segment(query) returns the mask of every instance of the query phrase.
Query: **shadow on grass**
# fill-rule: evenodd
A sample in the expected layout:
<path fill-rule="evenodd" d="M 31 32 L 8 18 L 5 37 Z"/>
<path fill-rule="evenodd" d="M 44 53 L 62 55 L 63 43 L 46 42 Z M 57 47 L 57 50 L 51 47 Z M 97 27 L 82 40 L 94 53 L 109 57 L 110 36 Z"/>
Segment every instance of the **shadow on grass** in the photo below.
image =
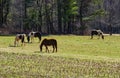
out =
<path fill-rule="evenodd" d="M 9 44 L 8 48 L 9 47 L 20 47 L 22 46 L 17 46 Z"/>
<path fill-rule="evenodd" d="M 16 47 L 16 46 L 9 44 L 9 47 Z"/>
<path fill-rule="evenodd" d="M 43 54 L 48 53 L 52 53 L 54 52 L 49 52 L 41 51 L 43 52 L 39 51 L 34 51 L 34 53 L 38 53 Z"/>
<path fill-rule="evenodd" d="M 38 51 L 34 51 L 34 53 L 43 53 L 39 51 Z"/>
<path fill-rule="evenodd" d="M 48 52 L 40 51 L 34 51 L 34 53 L 46 53 Z"/>

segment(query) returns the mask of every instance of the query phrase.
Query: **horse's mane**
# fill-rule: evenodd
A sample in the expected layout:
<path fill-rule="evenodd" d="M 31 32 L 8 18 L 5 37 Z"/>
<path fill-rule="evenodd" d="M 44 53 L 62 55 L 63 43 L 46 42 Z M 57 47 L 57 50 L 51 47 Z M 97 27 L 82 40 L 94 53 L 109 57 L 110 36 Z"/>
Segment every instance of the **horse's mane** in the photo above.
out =
<path fill-rule="evenodd" d="M 41 42 L 40 47 L 41 52 L 42 50 L 42 46 L 43 46 L 46 39 L 45 39 Z"/>

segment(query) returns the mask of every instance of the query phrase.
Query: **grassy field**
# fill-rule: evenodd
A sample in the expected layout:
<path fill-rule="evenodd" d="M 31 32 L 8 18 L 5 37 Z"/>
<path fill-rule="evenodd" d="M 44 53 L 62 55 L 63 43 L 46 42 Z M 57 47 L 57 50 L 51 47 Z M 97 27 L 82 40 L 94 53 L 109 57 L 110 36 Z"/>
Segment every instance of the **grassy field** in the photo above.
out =
<path fill-rule="evenodd" d="M 95 38 L 91 40 L 89 36 L 84 36 L 66 35 L 51 35 L 47 36 L 43 36 L 42 39 L 47 38 L 53 38 L 57 39 L 58 45 L 58 52 L 56 53 L 47 53 L 45 52 L 45 48 L 43 48 L 43 52 L 40 52 L 39 47 L 40 44 L 36 38 L 34 41 L 34 43 L 26 43 L 25 47 L 20 47 L 22 46 L 17 47 L 14 47 L 13 44 L 14 40 L 14 36 L 0 36 L 0 78 L 47 78 L 120 78 L 120 36 L 105 36 L 105 38 L 104 40 L 100 39 L 98 41 L 97 37 L 93 37 Z M 50 48 L 49 46 L 50 50 L 52 50 L 51 46 Z"/>

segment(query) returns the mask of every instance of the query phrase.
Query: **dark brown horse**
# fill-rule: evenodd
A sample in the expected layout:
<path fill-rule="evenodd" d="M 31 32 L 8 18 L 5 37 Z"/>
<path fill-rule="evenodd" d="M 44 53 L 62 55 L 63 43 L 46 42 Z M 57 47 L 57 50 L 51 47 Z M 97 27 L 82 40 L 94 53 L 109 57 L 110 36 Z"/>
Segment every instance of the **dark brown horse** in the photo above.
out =
<path fill-rule="evenodd" d="M 41 42 L 40 47 L 40 51 L 42 51 L 43 44 L 46 48 L 46 53 L 48 51 L 49 52 L 48 46 L 52 46 L 53 48 L 53 53 L 56 48 L 56 53 L 57 51 L 57 41 L 54 39 L 45 39 Z"/>
<path fill-rule="evenodd" d="M 104 36 L 102 31 L 100 30 L 92 30 L 91 33 L 91 39 L 93 39 L 93 35 L 98 35 L 98 40 L 100 37 L 100 35 L 103 40 L 104 38 Z"/>

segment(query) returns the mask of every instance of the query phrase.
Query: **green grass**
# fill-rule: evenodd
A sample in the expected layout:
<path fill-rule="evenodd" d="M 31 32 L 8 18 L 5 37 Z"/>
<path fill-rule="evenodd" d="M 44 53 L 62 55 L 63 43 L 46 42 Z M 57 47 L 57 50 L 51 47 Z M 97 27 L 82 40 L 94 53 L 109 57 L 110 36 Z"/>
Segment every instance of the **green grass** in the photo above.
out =
<path fill-rule="evenodd" d="M 17 47 L 13 47 L 14 37 L 15 36 L 1 36 L 0 39 L 0 77 L 7 78 L 54 78 L 119 78 L 120 76 L 120 43 L 120 36 L 105 36 L 105 38 L 104 40 L 100 39 L 98 41 L 97 37 L 93 37 L 95 38 L 91 40 L 89 36 L 85 36 L 65 35 L 49 35 L 51 36 L 46 36 L 42 37 L 42 39 L 47 38 L 53 38 L 57 39 L 58 45 L 58 52 L 56 53 L 47 53 L 45 52 L 45 48 L 43 48 L 43 52 L 41 52 L 39 51 L 39 47 L 40 43 L 36 42 L 39 40 L 35 39 L 34 42 L 35 43 L 26 43 L 25 47 L 20 47 L 22 46 Z M 50 48 L 49 46 L 50 50 L 52 50 L 51 46 Z"/>

